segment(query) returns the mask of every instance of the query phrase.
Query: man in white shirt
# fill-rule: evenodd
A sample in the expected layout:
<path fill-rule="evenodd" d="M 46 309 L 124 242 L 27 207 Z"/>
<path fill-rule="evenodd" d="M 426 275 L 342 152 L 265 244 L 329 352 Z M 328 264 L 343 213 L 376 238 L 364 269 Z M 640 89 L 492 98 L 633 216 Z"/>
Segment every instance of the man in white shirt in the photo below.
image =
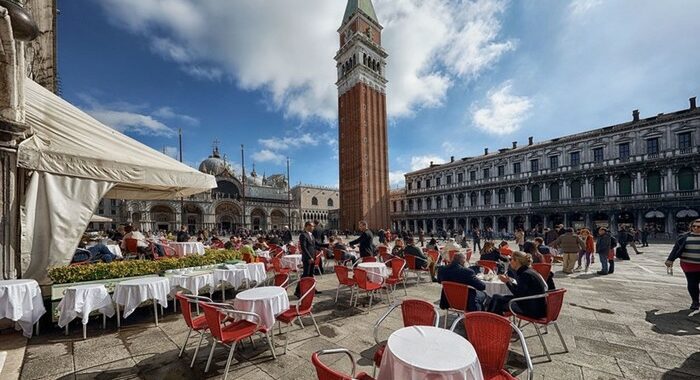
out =
<path fill-rule="evenodd" d="M 129 238 L 137 240 L 137 248 L 139 252 L 143 254 L 147 254 L 149 245 L 144 235 L 132 226 L 126 226 L 125 229 L 126 234 L 123 239 L 121 244 L 121 248 L 127 250 L 126 242 Z"/>

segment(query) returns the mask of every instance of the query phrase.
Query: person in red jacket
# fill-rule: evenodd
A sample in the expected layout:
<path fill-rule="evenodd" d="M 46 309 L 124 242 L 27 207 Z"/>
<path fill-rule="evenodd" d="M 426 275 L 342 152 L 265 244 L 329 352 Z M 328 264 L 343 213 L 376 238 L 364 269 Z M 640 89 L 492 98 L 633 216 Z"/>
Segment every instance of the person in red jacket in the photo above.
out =
<path fill-rule="evenodd" d="M 595 252 L 595 246 L 594 239 L 589 229 L 583 228 L 579 233 L 580 238 L 585 241 L 586 248 L 580 251 L 578 255 L 577 266 L 574 271 L 581 271 L 582 260 L 585 256 L 585 267 L 584 271 L 588 272 L 590 264 L 594 262 L 593 252 Z"/>

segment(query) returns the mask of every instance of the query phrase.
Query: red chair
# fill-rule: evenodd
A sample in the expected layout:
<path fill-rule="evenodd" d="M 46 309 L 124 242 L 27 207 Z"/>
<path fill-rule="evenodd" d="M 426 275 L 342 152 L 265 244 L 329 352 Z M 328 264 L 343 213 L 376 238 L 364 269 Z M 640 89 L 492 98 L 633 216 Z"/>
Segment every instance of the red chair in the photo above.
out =
<path fill-rule="evenodd" d="M 352 301 L 356 285 L 357 285 L 354 279 L 349 277 L 349 268 L 343 265 L 336 265 L 334 268 L 339 283 L 337 288 L 336 293 L 335 303 L 337 304 L 339 293 L 341 286 L 344 286 L 350 288 L 351 292 L 350 304 L 352 305 Z"/>
<path fill-rule="evenodd" d="M 531 266 L 536 272 L 540 274 L 540 275 L 546 283 L 547 278 L 549 278 L 551 271 L 552 264 L 548 263 L 533 263 Z"/>
<path fill-rule="evenodd" d="M 126 251 L 124 255 L 125 259 L 132 259 L 141 258 L 142 255 L 140 253 L 138 249 L 138 241 L 137 239 L 129 238 L 125 238 L 124 241 Z"/>
<path fill-rule="evenodd" d="M 472 259 L 473 251 L 473 250 L 469 248 L 469 249 L 466 250 L 466 254 L 465 254 L 467 262 L 468 263 L 470 263 L 471 257 Z"/>
<path fill-rule="evenodd" d="M 383 277 L 381 283 L 375 283 L 370 281 L 367 277 L 367 273 L 363 268 L 358 268 L 354 270 L 354 280 L 356 281 L 358 289 L 363 289 L 367 295 L 368 293 L 370 297 L 369 308 L 371 310 L 374 295 L 375 291 L 383 289 L 386 291 L 387 299 L 389 302 L 389 296 L 387 288 L 384 285 L 384 281 Z M 355 302 L 354 307 L 356 307 L 359 294 L 355 298 Z"/>
<path fill-rule="evenodd" d="M 204 338 L 204 333 L 208 328 L 206 317 L 203 315 L 197 317 L 193 317 L 191 308 L 192 304 L 197 304 L 199 301 L 212 302 L 212 300 L 206 297 L 182 294 L 181 292 L 177 292 L 176 298 L 180 305 L 185 322 L 189 329 L 185 340 L 178 356 L 178 357 L 182 357 L 189 338 L 192 332 L 196 332 L 201 336 L 198 344 L 195 349 L 190 366 L 192 368 Z"/>
<path fill-rule="evenodd" d="M 486 260 L 478 260 L 476 264 L 478 266 L 489 269 L 489 271 L 495 272 L 497 273 L 498 264 L 496 261 Z"/>
<path fill-rule="evenodd" d="M 277 316 L 276 318 L 280 325 L 279 327 L 281 332 L 281 323 L 285 323 L 288 327 L 287 332 L 291 327 L 291 323 L 296 319 L 298 320 L 302 328 L 304 327 L 301 317 L 307 315 L 311 317 L 317 331 L 318 336 L 321 336 L 320 331 L 312 312 L 312 305 L 316 290 L 316 280 L 312 277 L 304 277 L 299 280 L 300 291 L 302 295 L 295 305 Z M 285 342 L 284 352 L 286 355 L 289 340 L 288 336 Z"/>
<path fill-rule="evenodd" d="M 388 247 L 383 245 L 381 245 L 377 247 L 377 250 L 378 256 L 383 257 L 389 253 Z"/>
<path fill-rule="evenodd" d="M 290 269 L 282 267 L 280 258 L 276 257 L 273 257 L 272 260 L 273 269 L 276 274 L 286 274 L 288 275 L 291 271 Z"/>
<path fill-rule="evenodd" d="M 319 275 L 322 275 L 322 263 L 323 251 L 317 251 L 316 254 L 314 261 L 314 266 L 313 270 L 315 273 L 317 270 Z"/>
<path fill-rule="evenodd" d="M 225 245 L 222 241 L 218 240 L 213 242 L 212 241 L 211 248 L 214 249 L 225 249 Z"/>
<path fill-rule="evenodd" d="M 377 262 L 377 258 L 373 256 L 366 256 L 361 258 L 361 262 L 366 263 Z"/>
<path fill-rule="evenodd" d="M 451 263 L 454 259 L 454 256 L 460 251 L 456 250 L 449 250 L 448 253 L 448 260 L 447 264 Z"/>
<path fill-rule="evenodd" d="M 513 380 L 517 379 L 504 369 L 504 365 L 507 359 L 510 341 L 513 330 L 518 336 L 527 366 L 527 379 L 532 380 L 533 376 L 533 365 L 522 332 L 508 319 L 493 313 L 483 312 L 469 312 L 460 317 L 452 326 L 452 332 L 460 320 L 464 318 L 464 325 L 467 337 L 477 354 L 485 380 Z"/>
<path fill-rule="evenodd" d="M 543 254 L 544 263 L 552 264 L 553 262 L 553 256 L 550 254 Z"/>
<path fill-rule="evenodd" d="M 335 265 L 347 265 L 347 263 L 353 261 L 351 260 L 343 260 L 344 251 L 339 249 L 333 249 L 333 253 Z"/>
<path fill-rule="evenodd" d="M 312 355 L 311 361 L 316 370 L 318 380 L 374 380 L 374 378 L 362 372 L 355 374 L 356 364 L 352 355 L 347 349 L 331 349 L 327 350 L 321 350 L 314 353 Z M 332 354 L 336 354 L 338 353 L 344 353 L 350 358 L 352 366 L 352 371 L 350 375 L 338 371 L 330 368 L 319 359 L 319 356 Z"/>
<path fill-rule="evenodd" d="M 417 277 L 417 282 L 420 282 L 422 272 L 423 273 L 429 273 L 429 269 L 425 268 L 418 268 L 416 262 L 416 257 L 412 255 L 405 255 L 405 259 L 409 270 L 412 271 L 417 274 L 418 278 Z"/>
<path fill-rule="evenodd" d="M 437 265 L 440 255 L 438 251 L 436 250 L 431 250 L 433 249 L 429 250 L 428 249 L 427 256 L 432 259 L 433 263 L 435 263 L 435 265 Z"/>
<path fill-rule="evenodd" d="M 374 340 L 379 347 L 375 352 L 373 360 L 373 375 L 376 375 L 376 368 L 380 366 L 382 357 L 386 347 L 387 346 L 380 343 L 378 336 L 380 324 L 388 317 L 390 313 L 398 307 L 401 306 L 403 325 L 404 327 L 417 326 L 433 326 L 438 327 L 439 319 L 439 314 L 433 304 L 422 300 L 414 299 L 405 299 L 399 304 L 393 304 L 385 314 L 375 323 L 373 332 Z"/>
<path fill-rule="evenodd" d="M 447 328 L 447 322 L 449 311 L 454 311 L 460 314 L 464 313 L 467 310 L 469 293 L 470 288 L 475 291 L 477 290 L 468 285 L 449 281 L 442 281 L 442 289 L 448 302 L 449 306 L 445 311 L 444 324 L 444 328 Z"/>
<path fill-rule="evenodd" d="M 231 305 L 226 304 L 199 302 L 204 312 L 213 340 L 212 345 L 204 372 L 208 372 L 217 342 L 225 346 L 230 346 L 230 349 L 225 369 L 224 380 L 227 379 L 231 361 L 237 343 L 254 335 L 260 333 L 266 336 L 270 350 L 272 351 L 273 358 L 277 359 L 272 338 L 267 329 L 260 325 L 261 319 L 258 314 L 237 310 L 233 310 Z M 232 318 L 237 318 L 241 320 L 235 322 L 226 324 Z M 250 318 L 254 320 L 253 322 L 240 318 Z"/>
<path fill-rule="evenodd" d="M 249 264 L 254 262 L 253 255 L 252 255 L 248 252 L 244 252 L 242 255 L 242 259 L 245 263 Z"/>
<path fill-rule="evenodd" d="M 391 265 L 392 272 L 390 276 L 385 280 L 385 284 L 392 287 L 392 294 L 395 290 L 396 286 L 399 282 L 403 283 L 405 294 L 407 296 L 406 284 L 406 280 L 404 270 L 406 267 L 406 261 L 400 257 L 395 257 L 387 262 Z"/>
<path fill-rule="evenodd" d="M 279 274 L 275 274 L 273 282 L 274 286 L 282 287 L 286 289 L 289 285 L 289 281 L 290 277 L 289 274 L 285 273 L 277 273 Z"/>
<path fill-rule="evenodd" d="M 553 290 L 540 295 L 515 298 L 510 301 L 508 305 L 511 315 L 520 320 L 530 323 L 534 326 L 543 347 L 548 360 L 551 361 L 551 357 L 543 338 L 540 330 L 539 325 L 546 327 L 550 325 L 554 326 L 564 348 L 564 353 L 568 353 L 568 348 L 558 326 L 557 322 L 563 303 L 564 295 L 567 289 L 561 289 Z M 514 312 L 512 308 L 513 303 L 518 301 L 538 299 L 544 297 L 546 306 L 546 315 L 542 318 L 533 318 Z"/>
<path fill-rule="evenodd" d="M 288 253 L 291 254 L 296 254 L 298 250 L 298 248 L 294 245 L 290 245 L 292 244 L 288 245 Z"/>
<path fill-rule="evenodd" d="M 154 260 L 159 260 L 171 258 L 176 258 L 178 257 L 177 253 L 172 247 L 165 245 L 155 243 L 151 243 L 149 246 Z M 158 252 L 157 245 L 161 246 L 165 253 L 165 255 L 164 256 L 160 256 Z"/>

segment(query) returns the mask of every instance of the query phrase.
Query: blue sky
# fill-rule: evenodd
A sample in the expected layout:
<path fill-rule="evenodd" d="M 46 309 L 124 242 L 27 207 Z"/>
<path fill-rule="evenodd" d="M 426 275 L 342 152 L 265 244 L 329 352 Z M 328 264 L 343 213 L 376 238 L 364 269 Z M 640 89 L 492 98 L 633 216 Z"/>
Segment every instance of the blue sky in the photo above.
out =
<path fill-rule="evenodd" d="M 512 140 L 524 144 L 531 135 L 537 141 L 627 121 L 635 108 L 645 117 L 686 108 L 688 97 L 700 95 L 700 51 L 697 47 L 699 8 L 693 1 L 609 0 L 542 1 L 374 0 L 377 16 L 384 27 L 383 42 L 388 54 L 389 159 L 392 185 L 400 187 L 403 173 L 454 157 L 470 156 L 511 146 Z M 233 164 L 240 165 L 240 144 L 245 144 L 246 169 L 268 174 L 285 172 L 285 157 L 292 159 L 292 182 L 338 186 L 336 69 L 332 59 L 338 48 L 337 30 L 347 1 L 343 0 L 58 0 L 58 66 L 62 96 L 109 125 L 167 154 L 177 156 L 177 129 L 182 128 L 184 136 L 184 161 L 194 166 L 211 153 L 212 141 L 216 139 Z"/>

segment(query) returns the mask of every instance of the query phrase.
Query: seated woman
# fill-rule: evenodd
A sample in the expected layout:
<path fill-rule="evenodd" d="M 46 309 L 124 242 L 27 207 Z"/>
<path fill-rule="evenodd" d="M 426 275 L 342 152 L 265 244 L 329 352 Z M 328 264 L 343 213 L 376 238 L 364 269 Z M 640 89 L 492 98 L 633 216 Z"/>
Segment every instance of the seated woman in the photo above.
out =
<path fill-rule="evenodd" d="M 338 250 L 342 251 L 341 258 L 343 262 L 351 261 L 353 266 L 358 259 L 354 256 L 349 254 L 347 247 L 343 242 L 342 237 L 338 236 L 334 236 L 329 239 L 329 251 L 333 252 L 334 250 Z"/>
<path fill-rule="evenodd" d="M 497 249 L 492 241 L 486 241 L 481 251 L 480 260 L 484 260 L 493 261 L 497 262 L 498 266 L 498 273 L 500 274 L 505 273 L 508 261 L 508 258 L 501 255 L 498 249 Z"/>
<path fill-rule="evenodd" d="M 523 246 L 523 251 L 530 254 L 534 263 L 544 263 L 544 258 L 542 254 L 538 250 L 537 244 L 529 241 L 526 241 Z M 549 276 L 545 279 L 549 290 L 553 290 L 556 288 L 553 281 L 554 273 L 550 270 Z"/>
<path fill-rule="evenodd" d="M 513 251 L 512 250 L 509 246 L 508 242 L 504 241 L 501 241 L 500 245 L 499 243 L 499 251 L 501 255 L 506 256 L 511 256 L 511 255 Z"/>
<path fill-rule="evenodd" d="M 267 243 L 264 239 L 263 237 L 258 237 L 258 238 L 254 245 L 253 244 L 253 249 L 257 250 L 261 250 L 265 251 L 269 250 L 269 247 Z"/>
<path fill-rule="evenodd" d="M 436 239 L 433 237 L 431 237 L 430 241 L 427 243 L 426 248 L 432 250 L 438 250 L 439 248 Z"/>
<path fill-rule="evenodd" d="M 402 257 L 403 259 L 404 253 L 404 248 L 405 250 L 404 241 L 398 238 L 395 240 L 395 244 L 393 248 L 392 247 L 391 255 L 395 257 Z"/>
<path fill-rule="evenodd" d="M 499 278 L 509 289 L 513 295 L 494 295 L 489 306 L 489 311 L 501 315 L 508 310 L 508 304 L 512 299 L 530 296 L 545 294 L 545 285 L 539 274 L 530 267 L 532 263 L 532 258 L 530 254 L 518 251 L 514 251 L 509 263 L 515 274 L 515 279 L 501 274 Z M 544 297 L 532 300 L 519 301 L 513 304 L 513 310 L 518 313 L 533 318 L 543 318 L 546 314 L 546 303 Z"/>

